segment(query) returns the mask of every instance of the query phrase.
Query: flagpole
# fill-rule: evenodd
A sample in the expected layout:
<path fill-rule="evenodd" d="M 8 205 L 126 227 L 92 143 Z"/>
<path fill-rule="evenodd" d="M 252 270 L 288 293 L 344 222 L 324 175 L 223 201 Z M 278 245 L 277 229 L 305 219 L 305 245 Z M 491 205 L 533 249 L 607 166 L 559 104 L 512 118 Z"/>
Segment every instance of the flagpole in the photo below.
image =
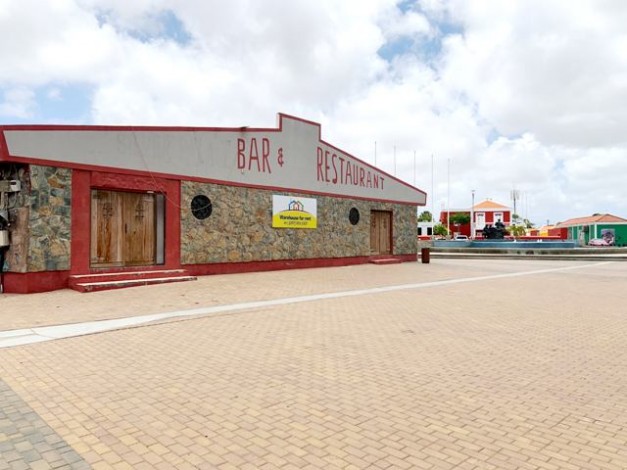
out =
<path fill-rule="evenodd" d="M 396 168 L 396 145 L 394 145 L 394 174 L 395 178 L 397 175 Z"/>
<path fill-rule="evenodd" d="M 447 159 L 447 234 L 450 238 L 450 159 L 451 158 Z"/>
<path fill-rule="evenodd" d="M 431 158 L 431 202 L 432 212 L 431 210 L 432 216 L 432 221 L 431 219 L 432 225 L 432 241 L 435 237 L 434 228 L 435 228 L 435 224 L 434 201 L 435 197 L 434 192 L 434 157 L 432 153 Z"/>
<path fill-rule="evenodd" d="M 416 185 L 416 152 L 414 149 L 414 173 L 413 182 L 414 188 Z"/>
<path fill-rule="evenodd" d="M 374 145 L 374 164 L 376 168 L 377 162 L 377 143 L 375 140 Z"/>

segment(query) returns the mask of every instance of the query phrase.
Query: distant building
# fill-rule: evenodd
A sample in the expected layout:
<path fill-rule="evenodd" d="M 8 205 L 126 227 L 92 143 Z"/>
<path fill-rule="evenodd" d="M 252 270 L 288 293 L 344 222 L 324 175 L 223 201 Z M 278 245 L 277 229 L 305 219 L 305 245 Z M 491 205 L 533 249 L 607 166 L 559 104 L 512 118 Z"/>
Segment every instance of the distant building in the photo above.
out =
<path fill-rule="evenodd" d="M 527 235 L 531 237 L 546 238 L 551 238 L 568 239 L 568 232 L 567 228 L 561 228 L 554 225 L 545 225 L 538 228 L 532 228 L 527 231 Z"/>
<path fill-rule="evenodd" d="M 417 227 L 417 233 L 419 237 L 431 237 L 433 234 L 434 222 L 418 222 Z"/>
<path fill-rule="evenodd" d="M 592 239 L 604 239 L 612 246 L 627 246 L 627 219 L 609 214 L 596 214 L 596 215 L 574 218 L 558 223 L 555 228 L 568 229 L 568 238 L 578 240 L 581 245 L 588 245 Z"/>
<path fill-rule="evenodd" d="M 475 237 L 481 237 L 483 229 L 486 225 L 494 225 L 498 222 L 503 223 L 507 228 L 511 223 L 511 218 L 512 212 L 509 207 L 495 202 L 487 198 L 485 201 L 477 204 L 472 209 L 451 209 L 440 212 L 440 223 L 448 227 L 449 214 L 451 218 L 456 214 L 467 215 L 469 218 L 474 217 L 474 225 Z M 451 222 L 450 229 L 453 235 L 466 235 L 472 238 L 471 227 L 471 223 L 455 225 Z"/>

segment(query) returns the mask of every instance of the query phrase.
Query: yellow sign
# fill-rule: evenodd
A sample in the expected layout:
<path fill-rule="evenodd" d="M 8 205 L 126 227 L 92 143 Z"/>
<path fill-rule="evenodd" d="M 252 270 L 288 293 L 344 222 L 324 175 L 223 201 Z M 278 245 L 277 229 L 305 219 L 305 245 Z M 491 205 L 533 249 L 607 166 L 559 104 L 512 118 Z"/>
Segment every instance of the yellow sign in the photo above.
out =
<path fill-rule="evenodd" d="M 273 195 L 273 209 L 272 226 L 276 228 L 282 228 L 305 229 L 317 228 L 317 200 L 310 198 L 297 198 L 286 196 Z"/>

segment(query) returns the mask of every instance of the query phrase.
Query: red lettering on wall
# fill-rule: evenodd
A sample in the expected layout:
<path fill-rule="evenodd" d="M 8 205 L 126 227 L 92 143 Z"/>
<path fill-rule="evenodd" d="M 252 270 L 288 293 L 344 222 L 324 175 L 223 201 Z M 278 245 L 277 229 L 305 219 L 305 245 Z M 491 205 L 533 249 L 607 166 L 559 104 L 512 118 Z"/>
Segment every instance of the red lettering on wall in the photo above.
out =
<path fill-rule="evenodd" d="M 248 166 L 248 170 L 250 171 L 252 166 L 253 160 L 256 161 L 257 167 L 257 171 L 261 173 L 261 167 L 260 167 L 258 151 L 256 138 L 252 138 L 250 144 L 250 148 Z"/>
<path fill-rule="evenodd" d="M 272 173 L 269 157 L 271 152 L 270 143 L 269 139 L 263 138 L 261 142 L 261 156 L 259 152 L 259 146 L 256 137 L 251 137 L 248 143 L 244 138 L 237 138 L 237 168 L 241 170 L 246 170 L 250 171 L 254 169 L 261 173 Z M 247 143 L 248 145 L 248 155 L 247 152 Z"/>
<path fill-rule="evenodd" d="M 330 181 L 329 176 L 330 165 L 329 164 L 329 157 L 330 153 L 327 149 L 327 151 L 325 151 L 324 159 L 325 163 L 325 181 L 328 182 Z"/>
<path fill-rule="evenodd" d="M 321 147 L 317 147 L 316 152 L 316 177 L 318 181 L 340 185 L 350 185 L 368 188 L 383 189 L 384 177 L 364 166 L 343 157 L 343 156 Z"/>
<path fill-rule="evenodd" d="M 344 158 L 340 157 L 339 156 L 340 162 L 340 180 L 341 184 L 344 184 L 345 179 L 344 178 Z"/>
<path fill-rule="evenodd" d="M 323 160 L 323 151 L 319 146 L 317 149 L 317 180 L 322 182 L 323 178 L 322 168 Z"/>
<path fill-rule="evenodd" d="M 238 138 L 237 145 L 237 168 L 240 169 L 244 169 L 245 167 L 245 156 L 244 152 L 245 148 L 245 143 L 244 139 Z"/>
<path fill-rule="evenodd" d="M 263 172 L 267 172 L 271 174 L 272 173 L 269 161 L 268 159 L 270 154 L 270 144 L 269 139 L 263 137 L 262 142 L 262 148 L 263 168 Z"/>

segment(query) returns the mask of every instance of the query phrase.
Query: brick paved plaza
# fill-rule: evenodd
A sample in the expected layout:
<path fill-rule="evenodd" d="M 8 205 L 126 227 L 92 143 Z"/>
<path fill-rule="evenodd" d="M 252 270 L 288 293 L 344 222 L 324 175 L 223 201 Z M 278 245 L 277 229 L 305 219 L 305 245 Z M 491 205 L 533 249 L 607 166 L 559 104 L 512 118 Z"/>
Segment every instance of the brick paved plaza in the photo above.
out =
<path fill-rule="evenodd" d="M 626 469 L 627 459 L 627 262 L 464 260 L 435 260 L 430 264 L 372 265 L 203 277 L 199 281 L 86 294 L 64 291 L 25 296 L 0 295 L 0 331 L 260 301 L 259 306 L 163 320 L 149 325 L 84 336 L 0 349 L 0 469 L 94 468 L 109 469 Z"/>

